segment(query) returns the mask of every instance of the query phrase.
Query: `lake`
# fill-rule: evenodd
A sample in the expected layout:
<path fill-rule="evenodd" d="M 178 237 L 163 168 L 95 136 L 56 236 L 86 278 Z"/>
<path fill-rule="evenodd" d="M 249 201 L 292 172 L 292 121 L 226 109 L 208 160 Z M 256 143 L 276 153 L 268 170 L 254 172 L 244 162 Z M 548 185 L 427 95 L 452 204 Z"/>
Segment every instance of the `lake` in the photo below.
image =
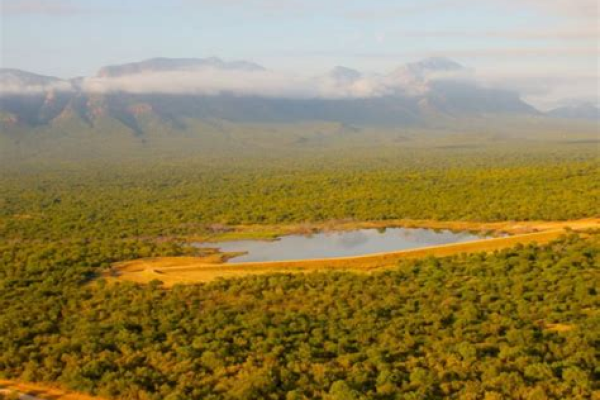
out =
<path fill-rule="evenodd" d="M 223 252 L 246 252 L 246 254 L 230 259 L 228 263 L 280 261 L 330 258 L 366 255 L 375 253 L 390 252 L 439 245 L 465 242 L 481 239 L 485 236 L 467 232 L 455 232 L 447 230 L 439 230 L 416 228 L 388 228 L 384 230 L 372 229 L 319 233 L 308 235 L 291 235 L 281 237 L 274 241 L 254 240 L 246 240 L 203 243 L 197 243 L 199 247 L 219 248 Z"/>

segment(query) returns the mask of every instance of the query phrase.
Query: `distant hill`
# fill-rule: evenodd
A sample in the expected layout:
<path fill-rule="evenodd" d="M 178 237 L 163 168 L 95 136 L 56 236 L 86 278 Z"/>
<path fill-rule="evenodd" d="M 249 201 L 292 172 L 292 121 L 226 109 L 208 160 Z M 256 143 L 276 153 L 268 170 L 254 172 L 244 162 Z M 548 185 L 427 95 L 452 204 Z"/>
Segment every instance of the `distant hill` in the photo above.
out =
<path fill-rule="evenodd" d="M 15 94 L 19 94 L 19 89 L 23 90 L 28 88 L 35 87 L 51 89 L 47 86 L 65 81 L 56 77 L 41 75 L 17 69 L 3 68 L 0 71 L 0 92 L 6 92 Z"/>
<path fill-rule="evenodd" d="M 274 73 L 256 64 L 243 61 L 228 62 L 217 59 L 175 59 L 157 58 L 136 63 L 102 67 L 96 76 L 63 79 L 11 69 L 0 69 L 0 158 L 8 159 L 33 157 L 52 154 L 61 159 L 99 157 L 108 154 L 126 155 L 144 148 L 175 154 L 200 152 L 273 151 L 336 148 L 347 146 L 410 145 L 416 138 L 435 146 L 476 146 L 475 142 L 508 136 L 525 138 L 536 132 L 560 134 L 560 140 L 588 140 L 590 123 L 555 117 L 581 118 L 590 115 L 585 108 L 567 112 L 558 110 L 546 115 L 524 102 L 518 93 L 480 86 L 467 69 L 451 60 L 435 58 L 401 66 L 384 75 L 371 75 L 340 66 L 321 76 L 302 78 Z M 448 133 L 465 134 L 464 140 L 441 143 L 437 137 Z M 564 132 L 570 132 L 571 137 L 564 138 Z"/>
<path fill-rule="evenodd" d="M 578 119 L 593 120 L 600 121 L 600 109 L 597 107 L 590 103 L 586 103 L 578 105 L 567 106 L 554 109 L 548 112 L 547 115 L 558 118 Z"/>
<path fill-rule="evenodd" d="M 519 98 L 518 94 L 501 90 L 484 88 L 469 80 L 452 79 L 444 74 L 467 71 L 461 65 L 449 60 L 436 58 L 406 65 L 385 76 L 367 79 L 358 71 L 339 66 L 328 74 L 312 79 L 326 95 L 298 96 L 276 93 L 279 77 L 272 78 L 262 66 L 244 61 L 226 62 L 216 58 L 200 59 L 178 59 L 156 58 L 140 62 L 100 68 L 96 77 L 66 80 L 7 69 L 0 70 L 0 81 L 5 89 L 0 92 L 0 111 L 6 129 L 8 125 L 37 126 L 76 117 L 89 125 L 97 124 L 101 118 L 114 118 L 138 134 L 143 132 L 141 119 L 150 115 L 157 120 L 181 126 L 185 125 L 185 119 L 221 119 L 240 122 L 280 122 L 327 121 L 363 125 L 419 125 L 437 117 L 456 117 L 503 114 L 536 115 L 537 111 Z M 221 73 L 233 74 L 240 73 L 241 78 L 255 78 L 274 93 L 263 95 L 249 91 L 240 94 L 231 89 L 210 88 L 211 93 L 188 91 L 185 85 L 180 93 L 169 88 L 170 80 L 190 79 L 191 85 L 217 84 Z M 271 78 L 275 83 L 263 81 Z M 145 84 L 151 88 L 144 90 Z"/>

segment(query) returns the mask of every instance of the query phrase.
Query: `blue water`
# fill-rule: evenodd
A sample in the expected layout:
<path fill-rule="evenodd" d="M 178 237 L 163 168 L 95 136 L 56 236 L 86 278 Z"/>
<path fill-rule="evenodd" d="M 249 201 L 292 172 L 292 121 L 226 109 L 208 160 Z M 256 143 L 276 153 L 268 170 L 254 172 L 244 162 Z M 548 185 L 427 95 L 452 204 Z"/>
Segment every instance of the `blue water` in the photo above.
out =
<path fill-rule="evenodd" d="M 365 255 L 376 253 L 396 251 L 438 245 L 457 243 L 481 239 L 481 235 L 465 232 L 455 232 L 444 230 L 397 228 L 389 228 L 384 230 L 366 229 L 352 231 L 320 233 L 309 235 L 294 235 L 284 236 L 274 241 L 249 240 L 197 243 L 199 247 L 219 248 L 223 252 L 246 252 L 246 254 L 231 259 L 229 263 L 276 261 L 329 258 Z"/>

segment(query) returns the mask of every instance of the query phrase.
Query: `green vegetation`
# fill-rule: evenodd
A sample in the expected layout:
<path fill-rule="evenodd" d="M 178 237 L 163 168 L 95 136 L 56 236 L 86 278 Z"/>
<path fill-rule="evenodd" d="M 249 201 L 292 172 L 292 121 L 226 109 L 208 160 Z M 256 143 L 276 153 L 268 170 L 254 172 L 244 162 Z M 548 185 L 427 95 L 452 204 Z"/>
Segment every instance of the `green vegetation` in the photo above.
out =
<path fill-rule="evenodd" d="M 520 220 L 568 220 L 600 215 L 600 164 L 594 154 L 587 157 L 569 155 L 496 153 L 487 157 L 470 153 L 445 151 L 440 153 L 394 152 L 381 157 L 351 154 L 337 158 L 312 158 L 226 161 L 217 165 L 196 161 L 162 162 L 150 165 L 145 164 L 82 166 L 67 170 L 37 169 L 12 171 L 8 169 L 0 177 L 0 237 L 21 240 L 33 238 L 40 240 L 163 237 L 207 234 L 212 224 L 273 224 L 341 219 L 376 220 L 408 218 L 413 219 L 489 221 Z"/>
<path fill-rule="evenodd" d="M 344 273 L 279 274 L 162 289 L 158 281 L 145 286 L 128 283 L 109 284 L 98 277 L 113 263 L 142 257 L 192 255 L 197 251 L 185 245 L 184 239 L 222 230 L 228 224 L 303 222 L 353 218 L 359 220 L 403 218 L 486 221 L 583 218 L 600 216 L 600 165 L 594 151 L 571 147 L 557 151 L 552 147 L 524 152 L 517 149 L 400 151 L 395 149 L 321 156 L 274 157 L 210 160 L 160 160 L 142 163 L 28 166 L 7 166 L 0 175 L 0 378 L 61 383 L 67 387 L 109 398 L 138 400 L 215 399 L 427 399 L 450 398 L 585 399 L 598 394 L 599 295 L 600 236 L 568 236 L 548 246 L 523 246 L 486 255 L 481 254 L 403 261 L 393 270 L 367 275 Z"/>
<path fill-rule="evenodd" d="M 598 383 L 597 345 L 599 338 L 598 298 L 600 254 L 598 237 L 589 241 L 573 236 L 546 247 L 527 246 L 492 254 L 403 262 L 396 270 L 369 276 L 348 274 L 273 275 L 162 290 L 155 285 L 137 286 L 132 284 L 81 286 L 102 260 L 122 256 L 117 249 L 96 247 L 81 255 L 79 246 L 46 248 L 17 245 L 10 250 L 2 249 L 2 278 L 0 326 L 0 370 L 5 375 L 28 380 L 57 381 L 75 389 L 97 393 L 107 397 L 130 399 L 306 399 L 484 398 L 590 398 Z"/>

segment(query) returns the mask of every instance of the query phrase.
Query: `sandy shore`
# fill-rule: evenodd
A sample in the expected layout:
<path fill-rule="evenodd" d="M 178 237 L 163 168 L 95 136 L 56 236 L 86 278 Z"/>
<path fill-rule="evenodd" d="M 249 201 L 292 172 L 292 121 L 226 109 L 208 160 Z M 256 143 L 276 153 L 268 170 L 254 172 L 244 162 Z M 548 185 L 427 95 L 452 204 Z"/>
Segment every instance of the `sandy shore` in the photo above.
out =
<path fill-rule="evenodd" d="M 381 222 L 341 223 L 336 230 L 360 229 L 390 227 L 424 227 L 436 229 L 468 230 L 486 232 L 510 233 L 511 236 L 503 237 L 399 251 L 348 257 L 286 261 L 256 262 L 229 264 L 219 262 L 220 258 L 184 257 L 169 257 L 144 259 L 114 264 L 109 279 L 123 280 L 141 283 L 147 283 L 154 280 L 160 280 L 167 288 L 179 283 L 188 284 L 211 281 L 220 278 L 231 278 L 259 274 L 320 271 L 325 270 L 342 270 L 360 272 L 369 272 L 393 266 L 402 259 L 419 258 L 430 256 L 443 257 L 462 253 L 487 252 L 512 247 L 517 244 L 526 244 L 533 243 L 544 244 L 556 239 L 570 230 L 581 231 L 600 228 L 600 219 L 587 219 L 574 221 L 501 222 L 497 223 L 445 222 L 426 223 L 426 221 L 394 221 L 383 226 Z M 286 231 L 294 231 L 289 226 Z"/>
<path fill-rule="evenodd" d="M 54 386 L 39 384 L 18 382 L 6 380 L 0 380 L 0 393 L 8 395 L 9 394 L 17 394 L 20 400 L 104 400 L 103 398 L 91 396 L 74 392 L 70 392 Z"/>

